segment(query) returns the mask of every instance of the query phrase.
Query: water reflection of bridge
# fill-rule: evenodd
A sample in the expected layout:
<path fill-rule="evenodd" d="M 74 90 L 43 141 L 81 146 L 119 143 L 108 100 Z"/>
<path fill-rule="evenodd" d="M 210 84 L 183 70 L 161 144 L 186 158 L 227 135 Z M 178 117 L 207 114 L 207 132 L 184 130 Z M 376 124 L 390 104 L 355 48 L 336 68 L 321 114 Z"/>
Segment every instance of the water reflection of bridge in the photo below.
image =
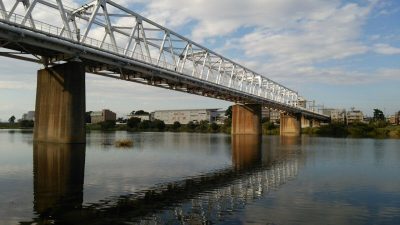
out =
<path fill-rule="evenodd" d="M 85 157 L 85 145 L 64 145 L 35 143 L 34 148 L 34 208 L 39 216 L 31 223 L 36 223 L 91 224 L 108 224 L 129 222 L 133 224 L 164 224 L 168 223 L 179 224 L 205 224 L 223 219 L 228 213 L 242 208 L 250 202 L 262 197 L 271 190 L 276 189 L 298 174 L 298 157 L 291 150 L 273 149 L 267 149 L 261 146 L 261 141 L 259 136 L 240 135 L 232 137 L 232 167 L 175 182 L 159 185 L 143 192 L 117 197 L 113 197 L 98 203 L 82 206 Z"/>

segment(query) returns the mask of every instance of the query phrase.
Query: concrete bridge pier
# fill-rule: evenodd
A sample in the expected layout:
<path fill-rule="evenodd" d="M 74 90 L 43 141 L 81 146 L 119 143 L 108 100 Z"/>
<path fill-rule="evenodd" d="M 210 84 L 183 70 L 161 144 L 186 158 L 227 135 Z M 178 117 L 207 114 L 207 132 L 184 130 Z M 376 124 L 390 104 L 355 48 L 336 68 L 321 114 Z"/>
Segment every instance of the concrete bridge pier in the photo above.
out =
<path fill-rule="evenodd" d="M 36 105 L 35 110 L 35 117 L 34 140 L 41 142 L 66 143 L 85 143 L 85 123 L 84 119 L 85 109 L 85 69 L 83 64 L 78 62 L 70 62 L 47 68 L 38 71 L 37 80 Z"/>
<path fill-rule="evenodd" d="M 302 120 L 300 115 L 291 115 L 282 113 L 280 117 L 280 135 L 285 136 L 299 136 L 301 133 L 301 120 Z"/>
<path fill-rule="evenodd" d="M 301 116 L 301 128 L 305 128 L 312 127 L 312 121 L 308 119 L 304 116 Z"/>
<path fill-rule="evenodd" d="M 234 134 L 245 134 L 260 135 L 262 134 L 261 123 L 261 105 L 259 104 L 248 104 L 240 105 L 242 104 L 237 104 L 232 106 L 232 128 L 231 133 Z"/>
<path fill-rule="evenodd" d="M 320 127 L 320 121 L 314 119 L 311 121 L 312 127 Z"/>

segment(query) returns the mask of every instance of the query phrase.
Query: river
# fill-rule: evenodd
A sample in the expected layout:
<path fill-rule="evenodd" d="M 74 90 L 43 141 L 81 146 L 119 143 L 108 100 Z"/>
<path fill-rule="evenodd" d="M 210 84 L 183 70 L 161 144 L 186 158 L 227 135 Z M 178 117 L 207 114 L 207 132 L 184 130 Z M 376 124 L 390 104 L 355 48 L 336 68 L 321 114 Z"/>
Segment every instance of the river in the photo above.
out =
<path fill-rule="evenodd" d="M 355 139 L 310 137 L 250 136 L 232 136 L 224 134 L 173 133 L 131 133 L 123 131 L 111 132 L 89 132 L 86 145 L 47 144 L 32 142 L 32 131 L 10 130 L 0 130 L 0 224 L 217 224 L 400 224 L 400 140 Z M 124 148 L 114 146 L 115 140 L 133 139 L 133 146 Z"/>

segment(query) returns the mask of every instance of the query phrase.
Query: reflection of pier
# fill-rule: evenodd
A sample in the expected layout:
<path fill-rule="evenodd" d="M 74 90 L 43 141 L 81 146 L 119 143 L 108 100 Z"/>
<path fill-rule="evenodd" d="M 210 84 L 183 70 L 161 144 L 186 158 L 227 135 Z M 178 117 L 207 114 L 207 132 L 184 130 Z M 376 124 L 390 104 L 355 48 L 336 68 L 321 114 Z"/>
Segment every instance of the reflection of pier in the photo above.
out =
<path fill-rule="evenodd" d="M 39 214 L 41 218 L 45 220 L 64 211 L 71 210 L 76 210 L 81 208 L 83 199 L 84 168 L 85 162 L 85 144 L 63 144 L 41 143 L 34 143 L 34 210 Z"/>
<path fill-rule="evenodd" d="M 37 144 L 34 149 L 35 195 L 35 210 L 40 216 L 35 222 L 49 222 L 68 224 L 106 224 L 121 223 L 129 221 L 136 224 L 196 223 L 206 223 L 223 219 L 226 213 L 243 208 L 246 204 L 263 196 L 271 190 L 276 189 L 297 175 L 298 169 L 298 158 L 292 155 L 271 153 L 272 149 L 261 149 L 260 136 L 232 136 L 232 160 L 233 167 L 176 182 L 169 183 L 157 186 L 143 192 L 125 196 L 113 197 L 101 202 L 82 207 L 85 149 L 76 145 L 61 145 Z"/>
<path fill-rule="evenodd" d="M 191 200 L 189 200 L 172 209 L 164 210 L 142 219 L 134 224 L 185 224 L 212 224 L 216 221 L 223 219 L 225 215 L 229 215 L 230 213 L 242 208 L 247 204 L 257 199 L 262 197 L 271 190 L 277 189 L 281 185 L 285 183 L 296 176 L 298 171 L 298 163 L 296 159 L 289 159 L 269 166 L 268 168 L 264 167 L 255 168 L 243 174 L 239 178 L 234 180 L 228 184 L 219 187 L 206 192 L 201 193 Z"/>

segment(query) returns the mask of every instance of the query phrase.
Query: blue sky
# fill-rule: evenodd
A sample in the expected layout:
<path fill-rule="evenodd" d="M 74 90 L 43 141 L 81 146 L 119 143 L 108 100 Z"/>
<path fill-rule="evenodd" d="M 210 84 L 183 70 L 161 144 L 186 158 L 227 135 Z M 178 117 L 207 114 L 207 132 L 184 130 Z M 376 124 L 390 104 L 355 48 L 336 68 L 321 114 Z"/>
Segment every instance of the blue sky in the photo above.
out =
<path fill-rule="evenodd" d="M 163 0 L 114 0 L 140 14 L 236 61 L 294 90 L 309 100 L 315 100 L 326 107 L 347 108 L 353 107 L 363 110 L 365 114 L 372 115 L 372 108 L 380 108 L 388 115 L 400 110 L 399 96 L 400 90 L 400 0 L 360 0 L 354 1 L 326 0 L 249 0 L 245 1 L 235 0 L 205 1 Z M 87 74 L 87 110 L 99 110 L 107 107 L 122 116 L 132 111 L 140 109 L 149 110 L 183 108 L 226 108 L 231 103 L 218 100 L 160 89 L 148 86 Z M 6 58 L 0 58 L 0 119 L 6 120 L 13 114 L 19 119 L 23 113 L 34 108 L 35 101 L 36 71 L 42 66 Z M 87 1 L 64 0 L 66 4 L 81 4 Z"/>

